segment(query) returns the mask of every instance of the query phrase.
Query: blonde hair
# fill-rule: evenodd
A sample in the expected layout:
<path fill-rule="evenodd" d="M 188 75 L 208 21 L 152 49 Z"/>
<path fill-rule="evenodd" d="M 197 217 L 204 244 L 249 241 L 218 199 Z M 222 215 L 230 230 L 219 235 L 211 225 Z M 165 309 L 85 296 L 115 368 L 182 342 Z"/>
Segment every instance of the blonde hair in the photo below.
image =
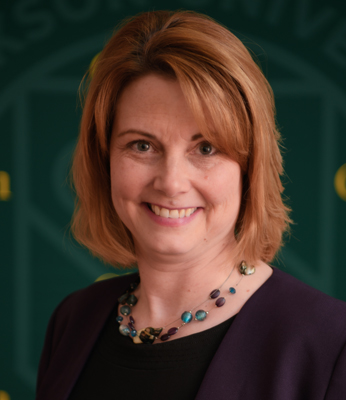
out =
<path fill-rule="evenodd" d="M 72 231 L 76 239 L 98 257 L 110 264 L 128 266 L 136 262 L 135 250 L 131 233 L 122 222 L 113 207 L 111 196 L 109 158 L 109 147 L 111 131 L 115 115 L 115 105 L 121 91 L 132 81 L 147 74 L 154 73 L 177 79 L 204 137 L 219 149 L 240 164 L 243 174 L 243 189 L 241 206 L 236 226 L 237 254 L 252 262 L 259 259 L 265 262 L 271 261 L 282 244 L 282 235 L 289 225 L 288 209 L 284 204 L 281 196 L 283 189 L 280 176 L 283 172 L 282 159 L 279 148 L 280 135 L 276 128 L 273 95 L 270 85 L 242 42 L 228 30 L 207 16 L 188 11 L 156 11 L 143 13 L 123 22 L 104 48 L 93 67 L 84 106 L 79 138 L 75 152 L 72 170 L 77 200 L 72 222 Z"/>

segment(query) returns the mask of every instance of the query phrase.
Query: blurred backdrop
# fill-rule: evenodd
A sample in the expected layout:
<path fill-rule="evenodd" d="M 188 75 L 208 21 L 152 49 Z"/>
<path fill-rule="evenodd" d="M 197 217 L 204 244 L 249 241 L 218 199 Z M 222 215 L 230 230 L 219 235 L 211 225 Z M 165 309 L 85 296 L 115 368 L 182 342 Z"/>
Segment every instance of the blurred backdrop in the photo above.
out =
<path fill-rule="evenodd" d="M 68 228 L 73 206 L 73 197 L 66 181 L 73 149 L 76 142 L 81 111 L 77 98 L 78 86 L 93 57 L 100 51 L 116 25 L 123 18 L 142 11 L 161 9 L 191 9 L 206 13 L 231 29 L 256 55 L 275 92 L 278 123 L 284 138 L 285 190 L 295 223 L 291 236 L 275 265 L 311 285 L 335 297 L 346 300 L 346 265 L 345 258 L 346 234 L 346 2 L 327 0 L 103 0 L 2 0 L 0 4 L 0 219 L 0 295 L 0 400 L 33 399 L 37 367 L 49 316 L 60 301 L 70 292 L 90 284 L 103 274 L 121 273 L 93 258 L 72 240 Z"/>

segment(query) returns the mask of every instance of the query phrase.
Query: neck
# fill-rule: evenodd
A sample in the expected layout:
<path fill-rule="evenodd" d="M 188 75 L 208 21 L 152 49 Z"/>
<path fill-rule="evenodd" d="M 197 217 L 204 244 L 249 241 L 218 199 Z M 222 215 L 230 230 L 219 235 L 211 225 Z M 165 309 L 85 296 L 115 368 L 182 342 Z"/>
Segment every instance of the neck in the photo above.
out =
<path fill-rule="evenodd" d="M 137 327 L 152 326 L 165 326 L 181 316 L 182 312 L 190 310 L 206 300 L 212 290 L 220 287 L 230 273 L 235 263 L 233 253 L 229 247 L 225 247 L 215 252 L 210 252 L 200 257 L 195 257 L 189 261 L 181 262 L 162 263 L 162 260 L 144 255 L 140 254 L 138 258 L 138 266 L 141 279 L 141 283 L 135 294 L 138 298 L 138 302 L 133 311 Z M 235 267 L 231 277 L 233 281 L 237 281 L 241 275 Z"/>

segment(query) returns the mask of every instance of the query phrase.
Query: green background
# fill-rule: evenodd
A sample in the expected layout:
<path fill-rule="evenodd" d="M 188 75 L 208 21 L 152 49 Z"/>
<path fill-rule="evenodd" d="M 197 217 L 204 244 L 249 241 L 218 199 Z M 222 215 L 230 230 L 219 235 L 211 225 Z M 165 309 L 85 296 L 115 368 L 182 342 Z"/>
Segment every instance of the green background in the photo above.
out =
<path fill-rule="evenodd" d="M 47 322 L 54 308 L 68 293 L 90 284 L 101 275 L 115 270 L 103 265 L 72 241 L 67 227 L 73 208 L 73 199 L 66 181 L 72 151 L 76 141 L 81 110 L 77 100 L 77 90 L 81 79 L 94 55 L 98 53 L 118 22 L 123 18 L 141 11 L 160 9 L 192 9 L 208 14 L 227 26 L 245 42 L 256 54 L 275 92 L 279 125 L 284 138 L 285 190 L 295 223 L 292 233 L 276 265 L 309 284 L 335 297 L 346 300 L 345 244 L 346 201 L 339 196 L 334 186 L 334 177 L 340 167 L 346 163 L 346 2 L 306 0 L 199 0 L 164 1 L 136 0 L 121 1 L 115 0 L 15 0 L 0 3 L 0 133 L 0 244 L 0 322 L 0 400 L 11 399 L 33 399 L 37 368 Z M 346 174 L 339 179 L 340 195 L 346 192 Z M 6 184 L 6 176 L 10 177 L 10 185 Z"/>

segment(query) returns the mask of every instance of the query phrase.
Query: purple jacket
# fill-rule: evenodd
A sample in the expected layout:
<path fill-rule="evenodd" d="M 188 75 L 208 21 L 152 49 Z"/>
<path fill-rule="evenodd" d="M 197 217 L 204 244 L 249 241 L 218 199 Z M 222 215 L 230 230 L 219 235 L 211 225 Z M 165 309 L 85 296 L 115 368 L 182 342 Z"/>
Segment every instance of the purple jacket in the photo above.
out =
<path fill-rule="evenodd" d="M 252 296 L 245 304 L 222 341 L 206 373 L 197 396 L 196 400 L 227 399 L 239 400 L 346 400 L 346 303 L 330 297 L 304 284 L 278 269 L 274 269 L 274 273 Z M 63 400 L 67 399 L 106 321 L 117 302 L 118 298 L 133 280 L 133 276 L 128 275 L 96 283 L 86 288 L 71 294 L 60 304 L 53 314 L 49 323 L 39 369 L 36 400 Z"/>

